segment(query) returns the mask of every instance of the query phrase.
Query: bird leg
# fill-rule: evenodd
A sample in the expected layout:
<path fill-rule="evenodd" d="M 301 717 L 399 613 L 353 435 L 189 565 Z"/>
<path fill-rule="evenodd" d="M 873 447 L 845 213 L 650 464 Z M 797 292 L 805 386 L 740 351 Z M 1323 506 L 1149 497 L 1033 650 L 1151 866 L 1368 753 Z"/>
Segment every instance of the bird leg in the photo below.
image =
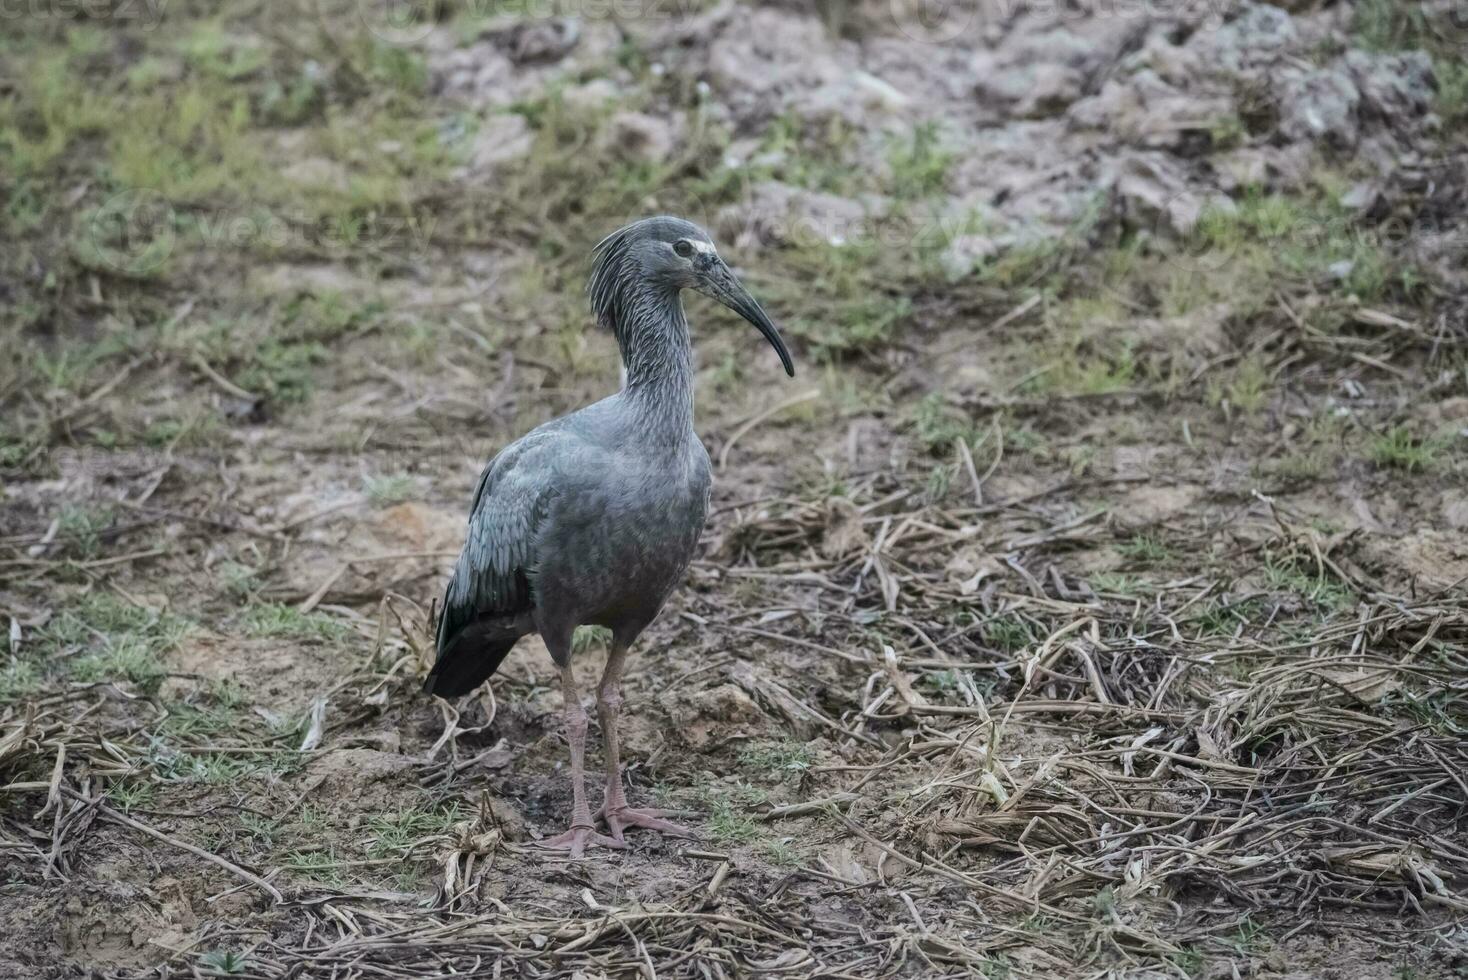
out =
<path fill-rule="evenodd" d="M 561 835 L 538 842 L 539 846 L 550 849 L 567 851 L 572 859 L 579 858 L 586 846 L 590 845 L 621 849 L 627 847 L 618 834 L 615 839 L 596 832 L 586 796 L 584 782 L 584 759 L 588 717 L 575 686 L 569 659 L 561 672 L 567 738 L 570 746 L 573 805 L 570 829 Z"/>
<path fill-rule="evenodd" d="M 693 837 L 689 830 L 661 818 L 669 815 L 669 811 L 653 809 L 634 809 L 627 804 L 620 775 L 617 725 L 622 703 L 621 680 L 625 665 L 626 647 L 619 642 L 614 642 L 608 656 L 606 667 L 598 689 L 597 707 L 603 738 L 606 769 L 606 787 L 604 804 L 595 816 L 605 822 L 613 839 L 621 841 L 626 827 L 637 827 L 654 830 L 671 836 Z"/>

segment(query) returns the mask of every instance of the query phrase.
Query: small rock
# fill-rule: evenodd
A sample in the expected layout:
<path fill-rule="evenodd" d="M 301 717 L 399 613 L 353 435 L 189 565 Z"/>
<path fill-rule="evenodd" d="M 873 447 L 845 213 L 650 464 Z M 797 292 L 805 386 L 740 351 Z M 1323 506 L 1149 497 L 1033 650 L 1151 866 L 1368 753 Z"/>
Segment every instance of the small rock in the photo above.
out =
<path fill-rule="evenodd" d="M 434 66 L 435 87 L 439 92 L 466 97 L 478 102 L 491 105 L 506 105 L 514 101 L 516 68 L 509 57 L 492 42 L 482 41 L 467 47 L 455 49 L 445 54 Z"/>
<path fill-rule="evenodd" d="M 940 264 L 951 281 L 956 281 L 967 276 L 984 261 L 996 255 L 999 250 L 997 243 L 988 236 L 970 234 L 957 236 L 940 255 Z"/>
<path fill-rule="evenodd" d="M 158 688 L 157 698 L 160 703 L 175 702 L 187 702 L 200 691 L 201 686 L 195 679 L 173 676 L 164 679 Z"/>
<path fill-rule="evenodd" d="M 1099 94 L 1075 103 L 1068 114 L 1069 123 L 1076 128 L 1104 130 L 1127 142 L 1150 148 L 1180 149 L 1195 135 L 1209 133 L 1219 120 L 1233 115 L 1233 106 L 1229 97 L 1183 90 L 1171 85 L 1148 68 L 1128 77 L 1109 80 Z"/>
<path fill-rule="evenodd" d="M 1131 333 L 1139 350 L 1154 351 L 1189 360 L 1202 360 L 1216 355 L 1227 347 L 1226 325 L 1234 312 L 1233 306 L 1225 302 L 1203 306 L 1175 316 L 1159 318 L 1147 317 L 1136 318 L 1131 323 Z"/>
<path fill-rule="evenodd" d="M 879 105 L 884 108 L 895 111 L 908 107 L 912 100 L 890 83 L 866 71 L 852 72 L 851 79 L 856 86 L 871 97 L 867 100 L 869 105 Z"/>
<path fill-rule="evenodd" d="M 975 92 L 981 103 L 1023 118 L 1041 118 L 1061 113 L 1083 94 L 1084 77 L 1078 70 L 1064 64 L 1049 61 L 1016 63 L 982 58 L 976 66 Z"/>
<path fill-rule="evenodd" d="M 667 704 L 668 713 L 681 740 L 694 748 L 705 746 L 713 740 L 715 732 L 728 723 L 747 724 L 761 717 L 760 709 L 738 685 L 725 683 L 709 689 L 699 690 L 670 699 Z"/>
<path fill-rule="evenodd" d="M 1265 186 L 1268 181 L 1269 169 L 1268 158 L 1264 150 L 1256 148 L 1242 148 L 1212 159 L 1212 162 L 1221 179 L 1223 186 L 1230 189 Z"/>
<path fill-rule="evenodd" d="M 1382 189 L 1379 183 L 1372 181 L 1362 181 L 1355 184 L 1339 197 L 1339 204 L 1344 208 L 1359 213 L 1366 213 L 1372 211 L 1380 201 L 1382 196 Z"/>
<path fill-rule="evenodd" d="M 1043 64 L 1036 67 L 1024 94 L 1014 107 L 1014 114 L 1022 118 L 1036 119 L 1060 114 L 1083 94 L 1084 79 L 1076 69 L 1054 64 Z"/>
<path fill-rule="evenodd" d="M 1127 74 L 1148 70 L 1172 85 L 1187 85 L 1200 74 L 1202 63 L 1199 53 L 1190 46 L 1173 44 L 1168 31 L 1154 28 L 1154 32 L 1149 36 L 1142 49 L 1125 58 L 1121 66 Z"/>
<path fill-rule="evenodd" d="M 1310 143 L 1295 143 L 1284 147 L 1266 146 L 1243 147 L 1212 158 L 1211 162 L 1219 177 L 1220 188 L 1230 192 L 1255 187 L 1267 187 L 1274 190 L 1288 191 L 1300 189 L 1308 184 L 1316 165 L 1316 152 Z"/>
<path fill-rule="evenodd" d="M 667 120 L 638 112 L 624 111 L 613 115 L 602 138 L 605 146 L 625 156 L 654 163 L 663 163 L 672 155 L 676 142 L 674 128 Z"/>
<path fill-rule="evenodd" d="M 1443 494 L 1442 503 L 1442 511 L 1445 523 L 1451 528 L 1458 530 L 1468 529 L 1468 495 L 1460 491 L 1448 491 Z"/>
<path fill-rule="evenodd" d="M 620 94 L 618 86 L 608 78 L 596 78 L 582 84 L 568 87 L 562 91 L 562 100 L 567 106 L 580 109 L 599 109 L 616 100 Z"/>
<path fill-rule="evenodd" d="M 470 143 L 467 156 L 467 163 L 462 175 L 466 177 L 481 178 L 490 174 L 503 165 L 522 159 L 530 153 L 534 140 L 534 136 L 525 118 L 519 114 L 508 113 L 492 115 L 484 121 Z"/>
<path fill-rule="evenodd" d="M 886 210 L 886 202 L 880 199 L 855 200 L 817 191 L 812 191 L 775 181 L 766 181 L 754 186 L 745 202 L 724 208 L 717 216 L 716 225 L 722 235 L 739 248 L 785 244 L 796 242 L 836 244 L 868 239 L 872 233 L 874 220 Z"/>
<path fill-rule="evenodd" d="M 1288 139 L 1327 143 L 1338 148 L 1350 148 L 1356 144 L 1359 136 L 1358 113 L 1361 97 L 1355 85 L 1345 72 L 1336 70 L 1318 70 L 1292 75 L 1284 81 L 1280 102 L 1281 109 L 1279 129 Z"/>
<path fill-rule="evenodd" d="M 1426 53 L 1420 51 L 1386 54 L 1352 50 L 1344 58 L 1344 70 L 1350 74 L 1359 90 L 1362 112 L 1397 128 L 1402 128 L 1409 122 L 1425 114 L 1433 104 L 1435 94 L 1432 60 Z"/>
<path fill-rule="evenodd" d="M 1284 10 L 1265 3 L 1247 3 L 1242 5 L 1240 14 L 1216 31 L 1198 31 L 1204 49 L 1201 53 L 1204 63 L 1221 74 L 1244 78 L 1255 77 L 1262 68 L 1270 64 L 1298 44 L 1298 33 L 1293 18 Z"/>
<path fill-rule="evenodd" d="M 1459 396 L 1446 399 L 1440 402 L 1438 406 L 1439 412 L 1442 418 L 1448 420 L 1468 420 L 1468 397 Z"/>
<path fill-rule="evenodd" d="M 488 799 L 491 814 L 506 840 L 515 841 L 525 840 L 527 836 L 524 818 L 520 811 L 509 802 L 497 796 L 493 796 Z"/>
<path fill-rule="evenodd" d="M 540 21 L 530 21 L 518 24 L 506 31 L 494 33 L 490 35 L 517 65 L 559 60 L 578 44 L 581 34 L 580 22 L 575 18 L 563 17 Z"/>
<path fill-rule="evenodd" d="M 350 177 L 345 167 L 335 161 L 320 157 L 308 157 L 296 161 L 281 169 L 279 175 L 289 182 L 310 187 L 327 188 L 343 191 L 349 187 Z"/>
<path fill-rule="evenodd" d="M 1351 260 L 1341 260 L 1330 265 L 1327 270 L 1331 277 L 1338 281 L 1344 281 L 1348 279 L 1354 271 L 1355 263 Z"/>
<path fill-rule="evenodd" d="M 1190 235 L 1204 212 L 1210 209 L 1229 210 L 1235 207 L 1229 198 L 1192 188 L 1179 164 L 1165 154 L 1150 153 L 1129 155 L 1117 168 L 1113 185 L 1116 199 L 1128 226 L 1138 230 L 1150 230 L 1168 237 L 1183 237 Z"/>
<path fill-rule="evenodd" d="M 838 118 L 863 128 L 871 124 L 869 115 L 873 113 L 891 113 L 908 107 L 910 100 L 889 83 L 866 72 L 855 71 L 845 73 L 809 91 L 799 90 L 794 93 L 790 109 L 801 118 L 817 124 Z"/>
<path fill-rule="evenodd" d="M 463 534 L 463 521 L 456 512 L 432 508 L 415 502 L 399 503 L 381 511 L 368 519 L 369 532 L 384 552 L 393 550 L 435 552 L 455 550 Z"/>

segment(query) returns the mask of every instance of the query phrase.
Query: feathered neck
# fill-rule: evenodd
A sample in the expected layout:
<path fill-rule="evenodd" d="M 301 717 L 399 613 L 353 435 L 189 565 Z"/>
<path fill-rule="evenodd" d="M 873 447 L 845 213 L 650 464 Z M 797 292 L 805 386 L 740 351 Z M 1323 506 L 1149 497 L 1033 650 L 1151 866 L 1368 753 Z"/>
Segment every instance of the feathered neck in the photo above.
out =
<path fill-rule="evenodd" d="M 678 289 L 670 284 L 653 281 L 641 275 L 627 254 L 628 243 L 613 238 L 599 246 L 589 288 L 592 309 L 598 324 L 614 333 L 626 371 L 624 393 L 636 407 L 641 424 L 665 430 L 692 431 L 693 395 L 693 372 L 690 336 Z"/>

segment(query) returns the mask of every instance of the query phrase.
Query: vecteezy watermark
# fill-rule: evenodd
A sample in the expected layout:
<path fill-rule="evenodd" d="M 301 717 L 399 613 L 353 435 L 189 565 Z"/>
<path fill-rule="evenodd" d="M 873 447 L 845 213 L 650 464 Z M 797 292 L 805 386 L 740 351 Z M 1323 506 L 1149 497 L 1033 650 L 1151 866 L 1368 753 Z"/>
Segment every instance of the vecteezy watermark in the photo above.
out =
<path fill-rule="evenodd" d="M 163 196 L 151 191 L 126 191 L 115 195 L 87 215 L 84 241 L 97 261 L 127 275 L 146 276 L 158 271 L 173 252 L 177 238 L 175 209 Z"/>
<path fill-rule="evenodd" d="M 408 252 L 423 250 L 431 239 L 439 217 L 428 211 L 334 215 L 281 212 L 262 207 L 223 211 L 175 208 L 166 198 L 152 191 L 126 191 L 113 196 L 87 214 L 82 243 L 96 263 L 132 277 L 156 274 L 176 251 L 181 240 L 187 240 L 189 249 L 211 251 L 252 251 L 265 254 L 288 253 L 330 257 L 348 255 L 362 250 Z"/>
<path fill-rule="evenodd" d="M 1151 214 L 1139 215 L 1142 225 L 1167 256 L 1168 262 L 1189 273 L 1210 273 L 1219 271 L 1235 261 L 1240 243 L 1236 239 L 1214 234 L 1214 230 L 1233 213 L 1234 203 L 1219 192 L 1184 189 L 1172 194 L 1151 207 L 1141 206 Z"/>
<path fill-rule="evenodd" d="M 1436 4 L 1424 4 L 1426 22 L 1429 30 L 1437 34 L 1440 39 L 1448 43 L 1462 44 L 1468 41 L 1468 0 L 1442 0 Z"/>
<path fill-rule="evenodd" d="M 919 43 L 945 44 L 962 40 L 976 42 L 987 25 L 1008 25 L 1021 18 L 1031 21 L 1031 28 L 1057 27 L 1089 20 L 1199 18 L 1208 15 L 1223 16 L 1244 6 L 1247 0 L 887 0 L 892 20 L 902 34 Z"/>
<path fill-rule="evenodd" d="M 48 19 L 70 21 L 113 21 L 138 26 L 145 30 L 152 30 L 162 22 L 168 0 L 0 0 L 0 22 L 25 19 L 32 20 Z"/>
<path fill-rule="evenodd" d="M 894 22 L 901 33 L 919 43 L 944 44 L 966 36 L 973 37 L 983 25 L 985 12 L 979 0 L 889 0 L 889 8 Z"/>
<path fill-rule="evenodd" d="M 569 18 L 585 21 L 605 20 L 620 23 L 669 22 L 701 12 L 705 5 L 699 0 L 467 0 L 456 6 L 455 16 L 464 20 L 486 22 L 502 19 L 507 23 L 546 21 L 555 18 Z M 354 0 L 358 18 L 370 33 L 385 43 L 402 46 L 419 43 L 432 32 L 442 15 L 442 0 Z M 317 0 L 323 5 L 331 0 Z"/>
<path fill-rule="evenodd" d="M 389 45 L 404 46 L 415 44 L 427 37 L 436 25 L 439 6 L 438 0 L 356 0 L 356 9 L 358 17 L 370 34 Z"/>

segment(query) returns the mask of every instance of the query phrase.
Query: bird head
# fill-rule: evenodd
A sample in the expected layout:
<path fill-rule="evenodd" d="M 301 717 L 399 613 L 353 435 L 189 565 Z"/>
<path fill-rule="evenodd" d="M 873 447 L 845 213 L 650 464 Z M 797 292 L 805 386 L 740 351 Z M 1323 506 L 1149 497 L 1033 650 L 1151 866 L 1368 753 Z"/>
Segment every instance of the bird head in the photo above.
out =
<path fill-rule="evenodd" d="M 772 320 L 718 254 L 710 237 L 701 227 L 680 218 L 664 216 L 638 220 L 607 237 L 596 247 L 594 271 L 588 289 L 596 316 L 615 330 L 627 290 L 642 282 L 671 290 L 693 289 L 719 301 L 758 329 L 777 353 L 788 376 L 795 376 L 789 351 Z"/>

